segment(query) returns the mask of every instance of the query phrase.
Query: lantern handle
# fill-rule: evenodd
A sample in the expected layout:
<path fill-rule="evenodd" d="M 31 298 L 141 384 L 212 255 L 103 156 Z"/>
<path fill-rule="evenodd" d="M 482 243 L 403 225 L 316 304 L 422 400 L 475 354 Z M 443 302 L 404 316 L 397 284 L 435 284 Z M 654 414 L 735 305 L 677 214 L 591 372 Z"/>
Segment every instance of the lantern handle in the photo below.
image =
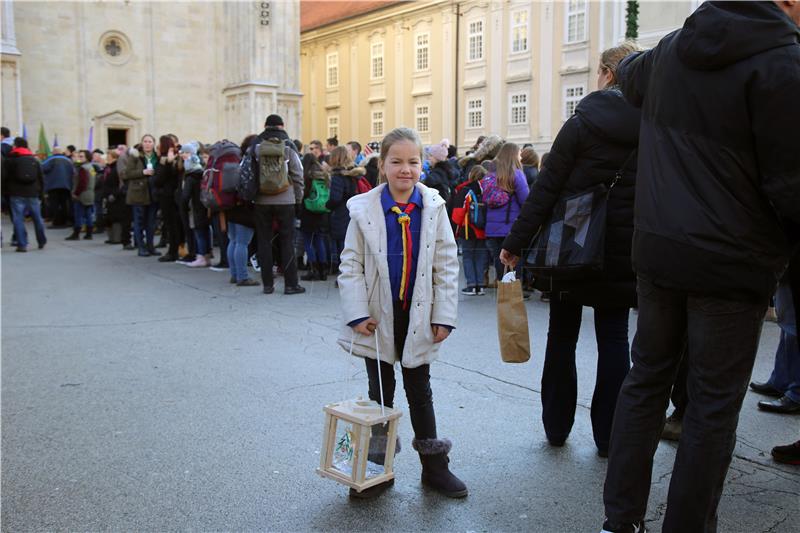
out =
<path fill-rule="evenodd" d="M 377 331 L 377 327 L 373 332 L 376 343 L 376 355 L 380 396 L 381 412 L 381 416 L 385 416 L 385 408 L 383 388 L 382 383 L 380 351 Z M 354 343 L 357 334 L 354 329 L 352 332 L 349 355 L 352 359 Z M 349 381 L 349 372 L 348 374 L 348 383 Z"/>

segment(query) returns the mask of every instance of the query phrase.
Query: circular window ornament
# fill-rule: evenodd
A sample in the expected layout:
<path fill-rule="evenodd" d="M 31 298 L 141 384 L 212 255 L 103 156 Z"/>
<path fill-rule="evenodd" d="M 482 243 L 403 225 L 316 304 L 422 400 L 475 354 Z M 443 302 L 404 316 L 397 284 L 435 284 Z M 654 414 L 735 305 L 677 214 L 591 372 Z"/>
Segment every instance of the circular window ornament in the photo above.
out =
<path fill-rule="evenodd" d="M 131 47 L 130 42 L 126 36 L 120 32 L 116 31 L 110 31 L 103 34 L 100 39 L 99 44 L 100 53 L 104 59 L 110 63 L 117 65 L 125 64 L 130 59 L 131 51 Z"/>

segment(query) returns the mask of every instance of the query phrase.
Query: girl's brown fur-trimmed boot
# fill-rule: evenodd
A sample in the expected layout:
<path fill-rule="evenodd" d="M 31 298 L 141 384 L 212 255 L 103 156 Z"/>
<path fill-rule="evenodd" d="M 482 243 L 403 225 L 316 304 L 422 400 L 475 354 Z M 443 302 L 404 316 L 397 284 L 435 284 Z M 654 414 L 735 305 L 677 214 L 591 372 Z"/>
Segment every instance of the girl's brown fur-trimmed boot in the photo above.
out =
<path fill-rule="evenodd" d="M 450 498 L 462 498 L 468 496 L 468 490 L 465 484 L 448 469 L 449 458 L 448 454 L 453 446 L 449 439 L 412 439 L 412 447 L 419 453 L 422 466 L 421 482 L 425 485 Z"/>

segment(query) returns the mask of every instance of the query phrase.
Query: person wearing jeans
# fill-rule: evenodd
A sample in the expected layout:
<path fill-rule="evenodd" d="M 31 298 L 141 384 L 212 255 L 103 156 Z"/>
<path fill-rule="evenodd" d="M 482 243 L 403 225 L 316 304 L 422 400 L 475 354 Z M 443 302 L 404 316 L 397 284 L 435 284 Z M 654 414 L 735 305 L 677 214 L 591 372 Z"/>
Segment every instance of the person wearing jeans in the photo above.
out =
<path fill-rule="evenodd" d="M 10 203 L 14 230 L 17 237 L 17 251 L 26 251 L 28 244 L 28 238 L 25 223 L 25 212 L 28 211 L 33 219 L 38 247 L 43 248 L 47 241 L 45 234 L 45 228 L 41 213 L 41 203 L 38 197 L 10 196 Z"/>
<path fill-rule="evenodd" d="M 254 224 L 252 206 L 239 204 L 235 206 L 226 212 L 227 218 L 227 258 L 231 275 L 230 282 L 242 286 L 259 286 L 258 282 L 250 278 L 248 274 L 248 248 L 254 234 Z"/>
<path fill-rule="evenodd" d="M 778 323 L 781 331 L 779 343 L 775 356 L 774 368 L 766 383 L 752 382 L 750 387 L 757 392 L 770 396 L 774 396 L 778 399 L 761 401 L 757 405 L 762 410 L 787 414 L 800 413 L 800 346 L 798 342 L 796 312 L 793 300 L 791 284 L 784 282 L 779 285 L 775 298 Z"/>
<path fill-rule="evenodd" d="M 139 256 L 161 255 L 155 250 L 154 243 L 154 235 L 156 223 L 156 218 L 157 204 L 151 204 L 147 205 L 133 205 L 133 218 L 134 238 L 135 244 L 139 250 Z"/>

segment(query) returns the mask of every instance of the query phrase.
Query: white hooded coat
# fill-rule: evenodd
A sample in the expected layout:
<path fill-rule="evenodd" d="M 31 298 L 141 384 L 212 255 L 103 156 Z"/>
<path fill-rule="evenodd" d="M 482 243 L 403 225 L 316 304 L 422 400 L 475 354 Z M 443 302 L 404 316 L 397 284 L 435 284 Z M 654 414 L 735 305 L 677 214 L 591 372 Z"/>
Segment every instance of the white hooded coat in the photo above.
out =
<path fill-rule="evenodd" d="M 386 219 L 381 203 L 381 194 L 386 185 L 382 184 L 366 193 L 354 196 L 347 203 L 351 219 L 346 235 L 338 279 L 342 309 L 343 327 L 338 341 L 341 347 L 348 351 L 353 340 L 353 355 L 376 359 L 376 336 L 365 337 L 357 334 L 347 324 L 360 318 L 371 317 L 379 321 L 377 332 L 381 360 L 391 364 L 400 360 L 405 368 L 415 368 L 435 360 L 441 343 L 433 344 L 432 324 L 455 327 L 457 315 L 459 266 L 457 248 L 445 206 L 445 202 L 435 190 L 417 182 L 416 187 L 421 194 L 423 204 L 416 278 L 409 311 L 409 326 L 403 354 L 395 354 L 392 298 L 386 249 L 387 245 Z"/>

